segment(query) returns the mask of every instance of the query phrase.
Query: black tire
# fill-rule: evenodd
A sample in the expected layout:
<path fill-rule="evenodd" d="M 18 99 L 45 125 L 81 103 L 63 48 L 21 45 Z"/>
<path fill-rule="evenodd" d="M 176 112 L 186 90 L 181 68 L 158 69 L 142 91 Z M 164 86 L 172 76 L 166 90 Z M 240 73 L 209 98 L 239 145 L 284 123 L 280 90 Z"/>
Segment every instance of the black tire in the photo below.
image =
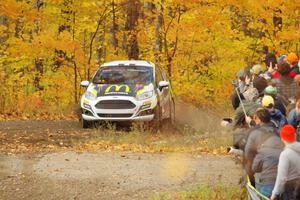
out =
<path fill-rule="evenodd" d="M 171 100 L 169 106 L 170 106 L 170 110 L 169 117 L 163 120 L 164 128 L 166 130 L 173 130 L 173 129 L 175 125 L 175 105 L 174 100 Z"/>
<path fill-rule="evenodd" d="M 169 124 L 172 126 L 174 126 L 175 125 L 176 117 L 175 103 L 173 99 L 172 99 L 170 103 L 170 116 L 168 120 Z"/>
<path fill-rule="evenodd" d="M 151 131 L 155 132 L 159 131 L 159 130 L 161 127 L 161 109 L 159 105 L 157 105 L 154 112 L 154 118 L 150 123 L 150 127 Z"/>
<path fill-rule="evenodd" d="M 90 122 L 86 120 L 85 121 L 82 117 L 81 119 L 82 127 L 84 129 L 90 128 Z"/>

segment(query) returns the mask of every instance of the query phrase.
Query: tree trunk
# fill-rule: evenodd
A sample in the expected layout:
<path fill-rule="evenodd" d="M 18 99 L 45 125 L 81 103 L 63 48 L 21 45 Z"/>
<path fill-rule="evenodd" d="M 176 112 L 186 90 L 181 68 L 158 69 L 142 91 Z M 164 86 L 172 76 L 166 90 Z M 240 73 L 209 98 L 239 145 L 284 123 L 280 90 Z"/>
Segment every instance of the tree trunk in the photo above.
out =
<path fill-rule="evenodd" d="M 111 39 L 111 45 L 114 49 L 114 54 L 117 55 L 118 55 L 118 40 L 116 34 L 116 33 L 118 30 L 118 26 L 116 20 L 116 8 L 115 10 L 116 5 L 114 0 L 112 0 L 111 7 L 112 5 L 112 23 L 110 31 Z"/>
<path fill-rule="evenodd" d="M 4 16 L 0 16 L 0 25 L 6 26 L 8 29 L 8 18 Z M 3 45 L 6 41 L 7 40 L 9 35 L 8 31 L 7 30 L 7 34 L 3 35 L 0 35 L 0 44 Z"/>
<path fill-rule="evenodd" d="M 77 76 L 78 78 L 77 71 L 77 66 L 76 61 L 73 61 L 74 73 L 74 102 L 77 103 L 78 101 L 78 95 L 77 97 L 78 93 L 78 83 Z"/>
<path fill-rule="evenodd" d="M 128 0 L 127 3 L 127 9 L 126 13 L 127 13 L 126 17 L 125 30 L 127 32 L 126 41 L 126 52 L 129 60 L 130 59 L 138 59 L 139 57 L 139 48 L 137 34 L 138 34 L 137 25 L 138 25 L 139 13 L 140 4 L 139 0 Z"/>
<path fill-rule="evenodd" d="M 163 8 L 164 0 L 161 0 L 160 4 L 160 8 L 157 8 L 159 13 L 157 17 L 155 32 L 156 39 L 155 44 L 155 59 L 156 64 L 160 63 L 161 59 L 160 60 L 160 56 L 162 52 L 162 34 L 163 16 Z"/>
<path fill-rule="evenodd" d="M 35 70 L 34 85 L 37 90 L 41 90 L 45 89 L 40 85 L 41 76 L 42 78 L 44 71 L 44 67 L 43 58 L 35 58 Z M 35 4 L 34 5 L 35 9 L 39 10 L 37 11 L 39 12 L 43 5 L 43 2 L 41 0 L 37 0 Z M 37 19 L 35 22 L 36 26 L 36 30 L 35 31 L 37 35 L 39 34 L 40 30 L 40 23 L 41 23 L 40 19 Z"/>

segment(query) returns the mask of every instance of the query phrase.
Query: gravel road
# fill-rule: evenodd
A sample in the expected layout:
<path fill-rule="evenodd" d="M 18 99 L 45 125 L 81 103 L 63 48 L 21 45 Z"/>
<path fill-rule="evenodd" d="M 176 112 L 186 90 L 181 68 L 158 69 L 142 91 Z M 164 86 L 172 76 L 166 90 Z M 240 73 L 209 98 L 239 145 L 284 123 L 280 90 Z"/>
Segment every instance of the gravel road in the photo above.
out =
<path fill-rule="evenodd" d="M 41 200 L 55 200 L 59 199 L 68 200 L 91 200 L 95 199 L 112 200 L 137 200 L 148 199 L 161 192 L 172 192 L 188 190 L 200 184 L 214 184 L 237 185 L 242 173 L 240 166 L 235 163 L 231 157 L 225 156 L 174 154 L 165 153 L 159 154 L 148 154 L 125 152 L 99 152 L 95 153 L 85 152 L 76 152 L 67 147 L 71 145 L 73 140 L 85 140 L 93 136 L 93 130 L 84 130 L 80 128 L 79 122 L 73 121 L 8 121 L 0 123 L 0 199 L 7 200 Z M 194 109 L 184 109 L 186 120 L 195 115 Z M 57 152 L 47 151 L 49 144 L 62 149 Z M 37 149 L 42 151 L 10 151 L 15 149 L 22 150 L 22 148 Z"/>

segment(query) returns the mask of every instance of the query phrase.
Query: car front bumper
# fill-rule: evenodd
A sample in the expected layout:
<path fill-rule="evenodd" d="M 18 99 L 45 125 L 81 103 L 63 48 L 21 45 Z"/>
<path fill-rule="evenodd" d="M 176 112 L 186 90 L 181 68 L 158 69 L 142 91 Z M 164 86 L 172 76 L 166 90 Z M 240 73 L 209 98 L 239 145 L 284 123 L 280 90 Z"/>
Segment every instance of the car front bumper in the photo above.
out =
<path fill-rule="evenodd" d="M 97 121 L 101 120 L 110 121 L 150 121 L 154 119 L 154 114 L 145 116 L 139 116 L 127 118 L 124 117 L 124 118 L 106 117 L 105 118 L 92 116 L 88 115 L 82 114 L 82 118 L 85 120 L 90 121 Z"/>
<path fill-rule="evenodd" d="M 115 96 L 111 97 L 99 97 L 94 101 L 90 101 L 82 97 L 81 102 L 81 107 L 83 111 L 82 116 L 83 119 L 89 121 L 101 121 L 99 120 L 106 121 L 150 121 L 154 119 L 154 110 L 157 105 L 157 98 L 153 97 L 149 99 L 141 101 L 135 100 L 137 99 L 133 97 L 121 96 Z M 103 106 L 100 107 L 96 105 L 100 102 L 104 102 L 105 101 L 118 101 L 122 102 L 123 101 L 130 102 L 136 106 L 132 108 L 113 109 Z"/>

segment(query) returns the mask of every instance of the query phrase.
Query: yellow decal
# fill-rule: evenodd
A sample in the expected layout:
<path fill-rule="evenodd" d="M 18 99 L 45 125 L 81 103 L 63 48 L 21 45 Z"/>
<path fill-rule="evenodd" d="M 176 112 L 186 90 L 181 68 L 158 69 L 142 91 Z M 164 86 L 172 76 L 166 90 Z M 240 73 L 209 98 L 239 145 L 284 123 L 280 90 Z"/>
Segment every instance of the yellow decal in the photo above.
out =
<path fill-rule="evenodd" d="M 83 104 L 89 104 L 89 101 L 85 99 L 84 98 Z"/>
<path fill-rule="evenodd" d="M 144 93 L 145 89 L 140 89 L 142 90 L 137 91 L 136 95 L 138 96 Z"/>
<path fill-rule="evenodd" d="M 119 92 L 124 86 L 125 88 L 125 92 L 128 93 L 130 92 L 130 87 L 127 85 L 119 85 L 121 86 L 117 85 L 114 85 L 107 87 L 105 91 L 105 93 L 111 92 L 111 90 L 114 86 L 115 90 L 115 92 Z"/>
<path fill-rule="evenodd" d="M 152 103 L 152 101 L 146 101 L 142 104 L 145 105 L 147 105 Z"/>
<path fill-rule="evenodd" d="M 91 90 L 91 93 L 95 96 L 97 97 L 97 90 L 95 89 L 95 85 Z"/>

